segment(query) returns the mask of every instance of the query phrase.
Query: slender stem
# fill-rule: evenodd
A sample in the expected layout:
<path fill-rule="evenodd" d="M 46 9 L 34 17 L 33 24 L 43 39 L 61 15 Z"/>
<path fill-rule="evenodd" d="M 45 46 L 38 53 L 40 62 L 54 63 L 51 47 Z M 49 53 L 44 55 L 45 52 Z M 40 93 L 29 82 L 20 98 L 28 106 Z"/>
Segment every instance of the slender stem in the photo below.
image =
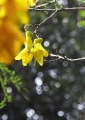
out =
<path fill-rule="evenodd" d="M 85 10 L 85 7 L 73 7 L 71 8 L 61 8 L 57 9 L 57 10 L 57 12 L 64 11 L 79 10 Z M 46 9 L 34 8 L 29 8 L 29 10 L 40 11 L 46 11 L 51 12 L 56 11 L 56 10 L 56 9 Z"/>
<path fill-rule="evenodd" d="M 57 55 L 51 53 L 50 56 L 55 57 L 57 58 L 53 60 L 49 60 L 51 61 L 49 62 L 59 60 L 60 59 L 70 61 L 72 62 L 75 61 L 85 60 L 85 57 L 77 58 L 76 59 L 68 58 L 67 56 Z"/>

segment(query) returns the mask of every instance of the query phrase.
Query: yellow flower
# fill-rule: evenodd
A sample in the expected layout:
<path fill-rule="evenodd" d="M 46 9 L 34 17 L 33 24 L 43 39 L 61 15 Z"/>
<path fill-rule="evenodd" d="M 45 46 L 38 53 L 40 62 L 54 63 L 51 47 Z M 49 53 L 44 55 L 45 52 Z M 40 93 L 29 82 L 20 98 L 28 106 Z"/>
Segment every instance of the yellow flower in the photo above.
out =
<path fill-rule="evenodd" d="M 35 45 L 34 43 L 34 48 L 32 50 L 34 54 L 34 57 L 38 63 L 42 66 L 43 64 L 43 57 L 47 57 L 48 56 L 48 52 L 42 47 L 41 43 L 36 43 Z M 35 41 L 34 40 L 34 42 L 35 42 Z"/>
<path fill-rule="evenodd" d="M 27 0 L 0 0 L 0 16 L 4 16 L 2 17 L 12 20 L 13 22 L 17 22 L 17 21 L 23 24 L 24 24 L 28 23 L 29 19 L 29 17 L 26 11 L 26 10 L 28 7 L 28 5 Z M 2 11 L 4 12 L 1 12 Z"/>
<path fill-rule="evenodd" d="M 35 59 L 39 64 L 40 65 L 42 66 L 43 64 L 43 57 L 47 57 L 48 56 L 48 52 L 43 48 L 41 44 L 43 40 L 41 39 L 43 38 L 38 38 L 34 40 L 33 45 L 32 42 L 32 34 L 29 30 L 28 32 L 27 30 L 26 35 L 25 47 L 15 58 L 15 60 L 19 60 L 22 59 L 22 63 L 24 66 L 28 66 L 26 65 L 29 64 L 32 60 L 34 56 Z"/>
<path fill-rule="evenodd" d="M 28 64 L 32 61 L 33 57 L 33 55 L 30 51 L 29 53 L 25 47 L 15 58 L 15 60 L 21 60 L 22 58 L 22 62 L 23 66 L 27 66 L 27 64 Z"/>
<path fill-rule="evenodd" d="M 32 42 L 31 37 L 32 39 L 32 34 L 29 30 L 28 32 L 27 30 L 26 35 L 25 47 L 15 58 L 15 60 L 21 60 L 22 58 L 22 62 L 23 66 L 27 66 L 28 63 L 29 65 L 32 60 L 33 58 L 33 53 L 31 51 L 32 46 Z"/>
<path fill-rule="evenodd" d="M 23 34 L 21 32 L 17 27 L 15 24 L 8 20 L 4 20 L 0 26 L 0 61 L 6 64 L 11 64 L 12 63 L 14 58 L 19 52 L 21 48 L 21 47 L 23 44 L 25 40 L 25 38 Z"/>
<path fill-rule="evenodd" d="M 35 5 L 38 0 L 27 0 L 29 5 L 31 6 L 35 6 Z"/>

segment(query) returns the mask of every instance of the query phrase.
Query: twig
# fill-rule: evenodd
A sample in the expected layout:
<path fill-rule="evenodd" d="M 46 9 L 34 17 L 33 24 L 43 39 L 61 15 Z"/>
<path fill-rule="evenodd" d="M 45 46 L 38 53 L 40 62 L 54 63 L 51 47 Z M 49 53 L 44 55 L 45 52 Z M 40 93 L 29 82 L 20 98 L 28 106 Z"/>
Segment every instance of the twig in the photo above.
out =
<path fill-rule="evenodd" d="M 73 7 L 71 8 L 61 8 L 57 9 L 57 11 L 57 12 L 64 11 L 79 10 L 85 10 L 85 7 Z M 29 10 L 40 11 L 46 11 L 51 12 L 56 11 L 56 10 L 56 9 L 41 9 L 33 8 L 29 8 Z"/>
<path fill-rule="evenodd" d="M 48 17 L 40 23 L 36 25 L 35 30 L 33 33 L 36 34 L 39 27 L 40 26 L 53 16 L 54 14 L 60 12 L 60 11 L 64 11 L 77 10 L 85 10 L 85 7 L 78 7 L 66 8 L 62 8 L 62 5 L 61 8 L 57 9 L 58 8 L 54 9 L 38 9 L 34 8 L 30 8 L 28 9 L 33 10 L 37 11 L 35 10 L 40 11 L 52 11 L 53 13 Z"/>
<path fill-rule="evenodd" d="M 54 61 L 62 59 L 62 60 L 71 61 L 71 62 L 76 61 L 85 60 L 85 57 L 77 58 L 75 59 L 69 58 L 66 56 L 56 55 L 51 53 L 50 56 L 55 57 L 57 58 L 54 60 L 50 60 L 51 62 Z"/>
<path fill-rule="evenodd" d="M 56 0 L 54 0 L 55 8 L 57 8 L 57 5 Z"/>
<path fill-rule="evenodd" d="M 55 2 L 55 0 L 51 1 L 50 1 L 46 3 L 42 4 L 36 6 L 35 8 L 38 8 L 49 5 Z"/>
<path fill-rule="evenodd" d="M 56 9 L 52 14 L 39 24 L 37 25 L 40 26 L 49 19 L 58 11 Z"/>
<path fill-rule="evenodd" d="M 32 33 L 36 34 L 39 27 L 40 26 L 53 16 L 57 11 L 56 9 L 50 16 L 44 19 L 41 23 L 37 24 L 34 32 Z"/>

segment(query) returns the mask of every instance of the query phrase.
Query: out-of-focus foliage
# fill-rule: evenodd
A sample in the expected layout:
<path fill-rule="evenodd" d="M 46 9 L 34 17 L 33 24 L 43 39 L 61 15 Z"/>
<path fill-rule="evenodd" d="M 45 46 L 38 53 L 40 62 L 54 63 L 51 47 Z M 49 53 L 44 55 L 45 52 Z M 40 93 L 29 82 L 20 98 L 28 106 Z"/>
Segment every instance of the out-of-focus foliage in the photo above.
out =
<path fill-rule="evenodd" d="M 24 99 L 23 95 L 18 94 L 16 88 L 10 84 L 10 85 L 13 90 L 11 94 L 13 99 L 11 103 L 9 103 L 6 107 L 1 110 L 0 111 L 0 116 L 2 120 L 6 119 L 7 120 L 84 120 L 85 118 L 85 60 L 81 61 L 71 62 L 65 61 L 59 60 L 61 61 L 48 62 L 44 62 L 44 63 L 43 67 L 40 67 L 37 63 L 34 67 L 34 61 L 30 66 L 22 67 L 21 61 L 15 61 L 15 62 L 11 67 L 11 69 L 15 69 L 15 70 L 19 76 L 23 78 L 22 79 L 24 83 L 23 88 L 24 86 L 28 89 L 28 93 L 24 93 L 24 95 L 28 97 L 28 100 Z M 85 28 L 80 26 L 79 21 L 80 23 L 80 17 L 79 12 L 80 11 L 76 10 L 75 11 L 71 11 L 65 12 L 67 11 L 57 13 L 50 19 L 41 26 L 39 28 L 38 33 L 37 31 L 38 36 L 43 38 L 44 42 L 43 41 L 44 48 L 50 52 L 48 53 L 52 53 L 56 54 L 56 52 L 57 48 L 59 52 L 63 55 L 65 55 L 71 58 L 76 58 L 80 57 L 85 56 Z M 48 14 L 46 14 L 46 12 L 33 11 L 29 11 L 30 13 L 31 24 L 37 24 L 41 22 L 48 16 L 53 12 L 48 12 Z M 63 0 L 62 4 L 62 0 L 57 0 L 59 7 L 63 5 L 63 7 L 73 7 L 78 6 L 78 1 L 76 0 Z M 48 8 L 52 8 L 56 5 L 54 5 L 49 4 Z M 46 60 L 54 59 L 49 56 Z M 33 27 L 28 29 L 34 31 Z M 40 0 L 40 2 L 44 2 L 42 1 Z M 1 91 L 0 96 L 2 93 Z"/>
<path fill-rule="evenodd" d="M 85 27 L 85 10 L 81 10 L 79 11 L 80 19 L 80 25 L 83 27 Z M 81 8 L 83 6 L 85 6 L 85 0 L 84 0 L 83 1 L 82 0 L 80 4 Z"/>
<path fill-rule="evenodd" d="M 19 77 L 15 74 L 15 71 L 11 70 L 8 69 L 8 67 L 1 63 L 0 64 L 0 82 L 3 93 L 3 94 L 0 95 L 0 97 L 2 100 L 0 102 L 0 109 L 6 106 L 6 102 L 11 102 L 12 100 L 11 92 L 12 90 L 10 86 L 9 88 L 9 84 L 10 82 L 14 84 L 18 90 L 19 91 L 20 91 L 22 83 L 22 82 Z"/>

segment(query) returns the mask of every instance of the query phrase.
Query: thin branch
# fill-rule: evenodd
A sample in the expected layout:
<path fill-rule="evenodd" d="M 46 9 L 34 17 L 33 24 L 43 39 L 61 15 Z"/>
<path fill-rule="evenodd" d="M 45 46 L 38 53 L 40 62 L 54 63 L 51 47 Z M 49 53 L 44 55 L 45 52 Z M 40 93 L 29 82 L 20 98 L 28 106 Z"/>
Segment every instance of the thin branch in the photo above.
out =
<path fill-rule="evenodd" d="M 64 11 L 79 10 L 85 10 L 85 7 L 78 7 L 66 8 L 61 8 L 63 7 L 59 8 L 60 9 L 57 8 L 57 12 Z M 51 12 L 56 11 L 56 9 L 41 9 L 33 8 L 29 8 L 29 10 L 40 11 L 46 11 Z"/>
<path fill-rule="evenodd" d="M 57 10 L 57 5 L 56 0 L 54 0 L 55 7 Z"/>
<path fill-rule="evenodd" d="M 66 11 L 79 10 L 85 10 L 85 7 L 79 7 L 81 6 L 77 7 L 68 8 L 64 8 L 61 6 L 60 8 L 50 9 L 44 9 L 46 8 L 42 9 L 38 7 L 41 7 L 45 5 L 49 5 L 46 3 L 44 4 L 40 4 L 42 5 L 35 7 L 37 8 L 29 8 L 29 10 L 40 11 L 42 11 L 47 12 L 45 11 L 49 12 L 53 12 L 51 15 L 46 18 L 40 23 L 36 25 L 34 25 L 35 27 L 35 29 L 33 33 L 36 34 L 40 26 L 53 16 L 54 14 L 62 11 Z M 53 3 L 55 4 L 56 0 L 52 0 L 54 1 L 50 2 L 50 4 Z"/>
<path fill-rule="evenodd" d="M 77 58 L 76 59 L 68 58 L 67 56 L 57 55 L 51 53 L 50 56 L 55 57 L 57 58 L 53 60 L 50 60 L 50 62 L 62 59 L 63 60 L 74 62 L 75 61 L 85 60 L 85 57 Z"/>
<path fill-rule="evenodd" d="M 55 2 L 55 0 L 51 1 L 50 1 L 46 3 L 35 6 L 35 8 L 38 8 L 46 6 L 51 4 Z"/>
<path fill-rule="evenodd" d="M 50 16 L 44 19 L 41 23 L 37 24 L 34 32 L 32 33 L 36 34 L 39 27 L 40 26 L 53 16 L 57 11 L 56 9 Z"/>
<path fill-rule="evenodd" d="M 39 24 L 37 25 L 39 26 L 43 24 L 44 23 L 54 15 L 57 11 L 56 9 L 51 15 L 44 20 Z"/>
<path fill-rule="evenodd" d="M 36 25 L 35 29 L 34 34 L 36 34 L 39 27 L 40 26 L 53 16 L 54 14 L 60 12 L 60 11 L 64 11 L 77 10 L 85 10 L 85 7 L 78 7 L 66 8 L 62 8 L 62 5 L 61 8 L 57 9 L 58 8 L 54 9 L 38 9 L 34 8 L 30 8 L 28 9 L 33 10 L 37 11 L 35 10 L 40 11 L 52 11 L 53 13 L 48 17 L 40 23 Z"/>

